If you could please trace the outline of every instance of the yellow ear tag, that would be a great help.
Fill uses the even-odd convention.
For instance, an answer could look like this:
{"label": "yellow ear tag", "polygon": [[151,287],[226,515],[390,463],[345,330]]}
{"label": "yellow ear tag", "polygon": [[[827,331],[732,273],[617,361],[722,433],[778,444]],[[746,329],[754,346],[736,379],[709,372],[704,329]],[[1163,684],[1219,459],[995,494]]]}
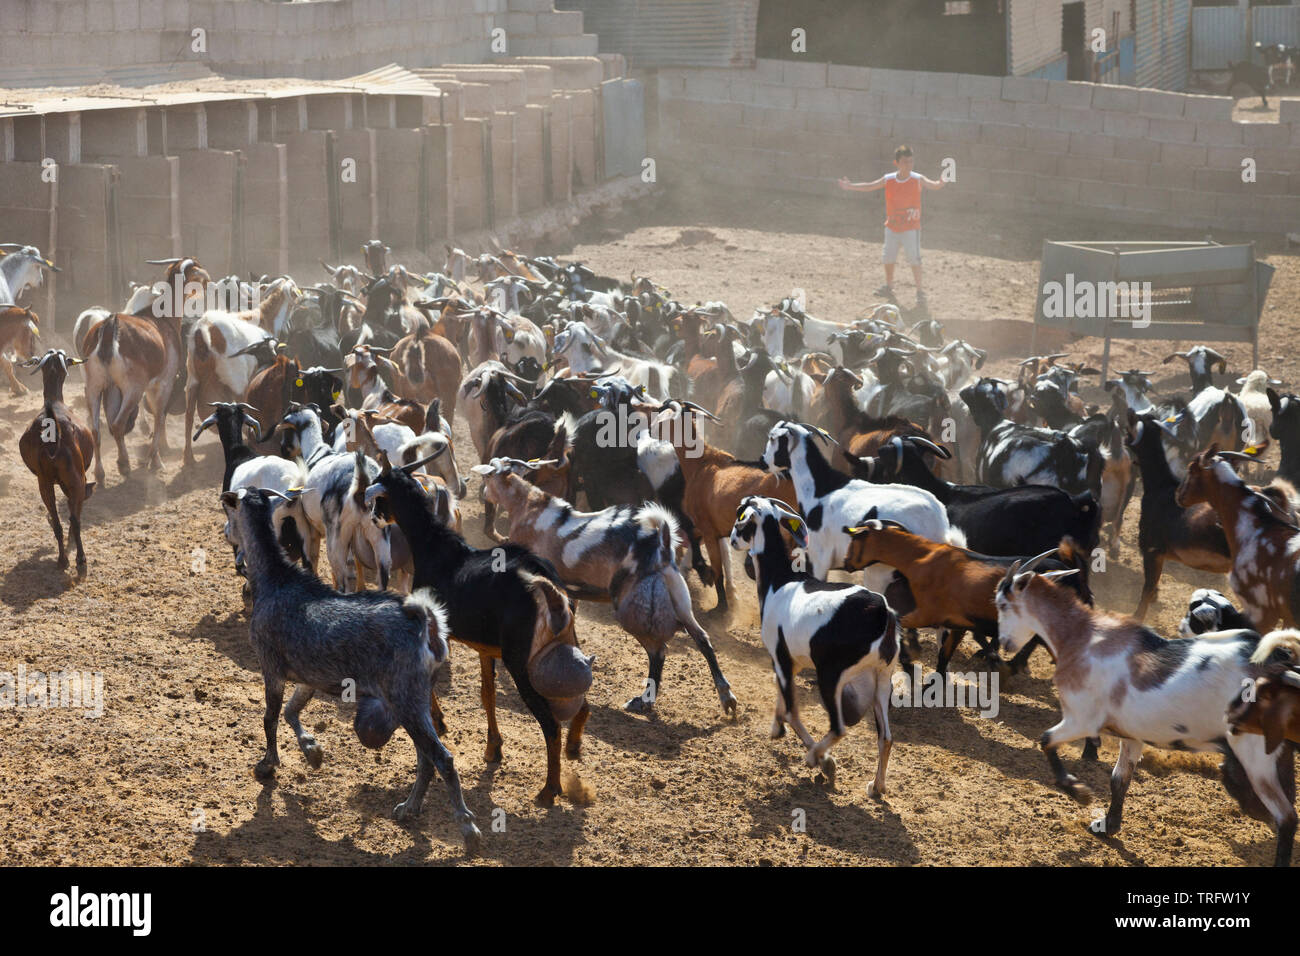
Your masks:
{"label": "yellow ear tag", "polygon": [[1242,450],[1244,451],[1242,453],[1253,456],[1259,454],[1260,450],[1258,446],[1252,445]]}
{"label": "yellow ear tag", "polygon": [[332,391],[332,399],[338,399],[341,395],[341,390],[336,389]]}
{"label": "yellow ear tag", "polygon": [[786,523],[793,533],[797,533],[801,523],[796,519],[792,518],[788,518]]}
{"label": "yellow ear tag", "polygon": [[304,385],[303,379],[298,378],[295,383],[296,386],[300,388]]}

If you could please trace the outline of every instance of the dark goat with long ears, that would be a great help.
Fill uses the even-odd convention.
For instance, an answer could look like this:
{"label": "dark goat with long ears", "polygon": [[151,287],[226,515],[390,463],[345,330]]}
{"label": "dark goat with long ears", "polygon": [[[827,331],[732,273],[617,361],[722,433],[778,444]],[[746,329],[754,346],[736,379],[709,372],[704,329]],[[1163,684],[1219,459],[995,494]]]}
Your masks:
{"label": "dark goat with long ears", "polygon": [[502,660],[524,702],[541,727],[547,750],[547,776],[535,802],[549,806],[562,792],[560,773],[561,723],[570,721],[566,754],[571,760],[579,758],[583,728],[590,712],[585,697],[591,683],[591,661],[578,650],[573,609],[554,566],[520,546],[506,543],[485,551],[474,548],[435,517],[428,494],[410,472],[413,466],[393,468],[382,455],[380,476],[368,487],[366,497],[382,520],[396,523],[411,544],[414,571],[413,589],[431,587],[447,606],[450,636],[479,652],[481,669],[481,699],[488,716],[487,763],[501,760],[501,737],[495,721],[495,660]]}
{"label": "dark goat with long ears", "polygon": [[91,432],[71,412],[63,400],[63,386],[69,366],[83,364],[80,359],[69,358],[63,350],[50,349],[41,359],[31,359],[24,363],[24,367],[33,367],[43,375],[44,403],[41,411],[19,438],[19,450],[24,463],[37,478],[38,486],[58,548],[58,567],[65,570],[69,564],[55,497],[55,487],[61,488],[68,502],[69,520],[68,546],[75,544],[77,577],[85,578],[87,563],[81,537],[81,514],[84,503],[94,490],[95,481],[86,481],[86,472],[95,449]]}

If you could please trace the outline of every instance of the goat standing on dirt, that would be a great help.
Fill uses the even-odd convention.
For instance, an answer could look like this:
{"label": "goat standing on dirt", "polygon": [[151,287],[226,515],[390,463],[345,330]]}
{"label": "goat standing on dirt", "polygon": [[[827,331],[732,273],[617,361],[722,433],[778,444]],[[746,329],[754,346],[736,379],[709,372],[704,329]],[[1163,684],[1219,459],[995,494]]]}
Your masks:
{"label": "goat standing on dirt", "polygon": [[55,485],[62,489],[68,502],[69,518],[69,544],[75,543],[77,576],[84,580],[87,564],[81,537],[81,513],[83,504],[93,491],[95,482],[86,482],[86,470],[93,454],[94,445],[90,430],[74,417],[63,400],[63,386],[69,366],[84,364],[81,360],[68,357],[64,351],[51,349],[39,360],[32,359],[24,363],[25,367],[35,366],[42,374],[44,387],[44,407],[20,438],[19,448],[22,459],[35,476],[58,547],[58,568],[66,569],[69,563],[54,493]]}
{"label": "goat standing on dirt", "polygon": [[264,723],[267,750],[254,769],[258,779],[271,779],[279,762],[276,732],[286,680],[298,685],[283,713],[311,767],[320,768],[324,750],[301,725],[299,713],[317,692],[339,695],[346,681],[353,681],[359,706],[354,725],[359,740],[367,747],[381,749],[399,724],[408,732],[417,750],[417,777],[408,799],[393,809],[399,822],[418,815],[435,768],[447,784],[453,810],[468,852],[474,852],[482,837],[466,805],[451,754],[438,737],[431,715],[433,673],[448,656],[446,615],[428,590],[404,598],[377,591],[342,596],[306,571],[290,563],[281,550],[272,527],[272,492],[242,490],[224,492],[221,503],[234,513],[242,560],[248,568],[253,604],[250,620],[250,638],[262,669],[266,700]]}
{"label": "goat standing on dirt", "polygon": [[1222,752],[1224,785],[1249,815],[1271,820],[1277,830],[1275,865],[1288,866],[1297,823],[1294,801],[1294,766],[1290,747],[1269,755],[1261,736],[1231,734],[1225,709],[1259,673],[1251,659],[1260,638],[1252,631],[1223,632],[1203,637],[1166,640],[1132,618],[1088,609],[1075,593],[1053,579],[1076,573],[1072,570],[1033,573],[1039,559],[1013,566],[998,586],[996,601],[1002,645],[1013,653],[1037,633],[1056,659],[1055,681],[1063,719],[1044,733],[1040,741],[1059,787],[1082,804],[1091,801],[1091,791],[1065,770],[1057,751],[1063,744],[1104,733],[1120,738],[1120,753],[1111,776],[1111,804],[1097,832],[1112,836],[1120,831],[1124,799],[1144,745],[1173,750]]}

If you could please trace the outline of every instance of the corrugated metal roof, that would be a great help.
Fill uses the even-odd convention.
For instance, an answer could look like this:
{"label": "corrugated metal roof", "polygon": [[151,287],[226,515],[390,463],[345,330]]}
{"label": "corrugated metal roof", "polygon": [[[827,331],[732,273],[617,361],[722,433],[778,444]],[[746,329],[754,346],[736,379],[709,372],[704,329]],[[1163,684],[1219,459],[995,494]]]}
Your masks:
{"label": "corrugated metal roof", "polygon": [[582,10],[584,32],[598,34],[600,52],[621,53],[633,67],[678,66],[753,66],[754,61],[759,0],[556,0],[557,9]]}
{"label": "corrugated metal roof", "polygon": [[[100,71],[100,81],[74,86],[18,88],[0,91],[0,117],[7,117],[155,106],[173,106],[226,100],[279,99],[297,96],[356,92],[377,95],[440,96],[440,91],[436,83],[394,64],[357,76],[329,81],[288,78],[237,78],[220,76],[203,67],[184,71],[187,75],[162,79],[169,75],[165,69],[140,68],[136,71]],[[60,70],[60,76],[66,80],[67,72]],[[144,82],[122,82],[131,79]]]}

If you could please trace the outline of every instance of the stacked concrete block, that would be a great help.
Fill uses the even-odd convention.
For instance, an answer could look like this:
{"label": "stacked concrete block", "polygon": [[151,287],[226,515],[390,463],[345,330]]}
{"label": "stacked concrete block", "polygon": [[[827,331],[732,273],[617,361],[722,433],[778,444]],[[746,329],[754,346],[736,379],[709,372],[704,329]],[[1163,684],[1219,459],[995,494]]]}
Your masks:
{"label": "stacked concrete block", "polygon": [[256,143],[243,148],[244,165],[243,182],[243,251],[246,268],[273,273],[286,272],[288,267],[288,147],[273,143]]}
{"label": "stacked concrete block", "polygon": [[332,255],[330,237],[330,213],[326,177],[337,175],[337,171],[327,165],[326,133],[319,131],[307,131],[290,135],[285,138],[287,156],[289,217],[288,230],[291,268],[298,268],[300,264],[314,263],[319,258],[329,259]]}
{"label": "stacked concrete block", "polygon": [[529,104],[515,114],[516,191],[518,212],[525,213],[541,207],[544,203],[543,122],[547,107],[535,104]]}
{"label": "stacked concrete block", "polygon": [[183,254],[196,256],[212,275],[225,275],[243,267],[232,261],[234,230],[232,211],[235,207],[235,185],[239,156],[233,152],[207,149],[198,149],[179,152],[181,242]]}
{"label": "stacked concrete block", "polygon": [[342,247],[346,256],[355,254],[364,242],[376,236],[378,221],[377,199],[378,181],[377,131],[368,129],[335,130],[335,160],[333,174],[338,180],[338,189]]}
{"label": "stacked concrete block", "polygon": [[123,260],[128,272],[148,258],[160,258],[182,254],[179,224],[180,161],[178,157],[147,156],[143,157],[123,157],[115,161],[118,169],[118,206],[121,226]]}

